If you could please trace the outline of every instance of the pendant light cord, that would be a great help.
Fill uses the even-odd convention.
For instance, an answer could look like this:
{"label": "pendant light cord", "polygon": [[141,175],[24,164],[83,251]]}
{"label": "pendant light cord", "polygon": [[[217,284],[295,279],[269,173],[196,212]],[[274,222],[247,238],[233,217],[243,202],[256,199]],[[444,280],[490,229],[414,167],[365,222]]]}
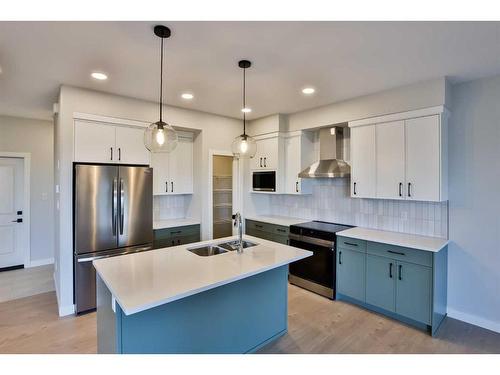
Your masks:
{"label": "pendant light cord", "polygon": [[165,38],[161,37],[161,49],[160,68],[160,101],[159,106],[160,104],[159,113],[160,123],[162,123],[162,108],[163,100],[162,102],[163,83],[163,39]]}
{"label": "pendant light cord", "polygon": [[[244,68],[243,71],[243,108],[245,111],[246,107],[246,68]],[[247,112],[243,111],[243,117],[244,133],[242,134],[246,135],[246,113]]]}

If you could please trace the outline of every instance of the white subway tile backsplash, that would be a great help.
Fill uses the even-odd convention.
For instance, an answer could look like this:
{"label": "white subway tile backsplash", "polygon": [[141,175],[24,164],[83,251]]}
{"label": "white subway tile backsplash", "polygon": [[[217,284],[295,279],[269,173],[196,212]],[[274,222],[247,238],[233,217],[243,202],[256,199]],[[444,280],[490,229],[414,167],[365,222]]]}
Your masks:
{"label": "white subway tile backsplash", "polygon": [[269,212],[264,212],[260,214],[267,214],[285,216],[300,217],[306,219],[327,221],[386,230],[440,237],[446,237],[448,231],[447,202],[421,202],[392,200],[354,199],[350,197],[350,187],[348,179],[313,180],[312,190],[313,194],[301,196],[287,195],[270,195],[270,201]]}
{"label": "white subway tile backsplash", "polygon": [[154,220],[161,220],[178,219],[186,217],[186,211],[187,205],[186,200],[186,196],[182,195],[170,196],[164,195],[166,196],[153,196],[153,216]]}

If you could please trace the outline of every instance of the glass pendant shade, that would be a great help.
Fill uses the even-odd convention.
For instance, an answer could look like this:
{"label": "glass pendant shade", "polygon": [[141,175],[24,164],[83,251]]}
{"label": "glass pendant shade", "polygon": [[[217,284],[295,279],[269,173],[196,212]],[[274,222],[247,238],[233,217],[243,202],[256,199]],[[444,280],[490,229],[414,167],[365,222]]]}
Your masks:
{"label": "glass pendant shade", "polygon": [[242,134],[234,139],[232,146],[232,152],[235,158],[241,159],[248,158],[252,158],[255,156],[257,149],[257,145],[255,139],[245,134]]}
{"label": "glass pendant shade", "polygon": [[145,130],[144,135],[144,143],[146,148],[150,151],[154,153],[167,153],[173,151],[176,147],[178,142],[178,138],[177,133],[170,125],[162,121],[157,122],[153,123]]}

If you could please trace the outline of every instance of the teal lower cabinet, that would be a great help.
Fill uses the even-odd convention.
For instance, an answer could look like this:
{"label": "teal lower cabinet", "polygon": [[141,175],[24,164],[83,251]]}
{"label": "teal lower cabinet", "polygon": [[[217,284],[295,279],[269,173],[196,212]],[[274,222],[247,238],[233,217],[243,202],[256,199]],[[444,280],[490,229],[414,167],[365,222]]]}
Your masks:
{"label": "teal lower cabinet", "polygon": [[[362,305],[364,307],[389,316],[415,326],[426,329],[434,335],[446,315],[447,287],[447,246],[438,252],[431,252],[360,240],[353,241],[339,236],[337,254],[337,298]],[[350,249],[343,248],[344,244],[350,245]]]}
{"label": "teal lower cabinet", "polygon": [[391,259],[372,255],[366,255],[366,303],[379,307],[388,311],[395,312],[395,300],[396,280],[395,276],[396,262]]}
{"label": "teal lower cabinet", "polygon": [[154,248],[160,248],[176,246],[192,243],[199,242],[200,240],[200,225],[190,225],[178,227],[168,228],[154,230]]}
{"label": "teal lower cabinet", "polygon": [[288,245],[288,239],[289,227],[273,224],[252,220],[246,219],[245,233],[252,236],[279,243],[286,245]]}
{"label": "teal lower cabinet", "polygon": [[337,249],[338,254],[337,259],[337,292],[360,301],[365,301],[365,254],[362,252],[341,248]]}

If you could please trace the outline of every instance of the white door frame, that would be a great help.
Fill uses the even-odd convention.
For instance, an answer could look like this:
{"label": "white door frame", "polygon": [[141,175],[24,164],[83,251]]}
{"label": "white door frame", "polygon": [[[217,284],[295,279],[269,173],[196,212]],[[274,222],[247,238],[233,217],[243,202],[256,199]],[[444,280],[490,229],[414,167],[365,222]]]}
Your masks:
{"label": "white door frame", "polygon": [[[208,218],[208,235],[209,239],[213,239],[213,156],[228,156],[233,157],[232,152],[225,150],[221,150],[209,149],[208,172],[208,205],[209,209]],[[239,159],[233,159],[232,193],[233,197],[232,207],[234,213],[236,210],[241,212],[242,192],[242,181],[241,164]]]}
{"label": "white door frame", "polygon": [[30,171],[31,153],[10,152],[6,152],[0,151],[0,157],[5,158],[22,158],[24,163],[23,162],[24,176],[24,186],[23,209],[23,222],[26,228],[25,232],[24,267],[26,268],[30,267],[31,243],[30,211]]}

